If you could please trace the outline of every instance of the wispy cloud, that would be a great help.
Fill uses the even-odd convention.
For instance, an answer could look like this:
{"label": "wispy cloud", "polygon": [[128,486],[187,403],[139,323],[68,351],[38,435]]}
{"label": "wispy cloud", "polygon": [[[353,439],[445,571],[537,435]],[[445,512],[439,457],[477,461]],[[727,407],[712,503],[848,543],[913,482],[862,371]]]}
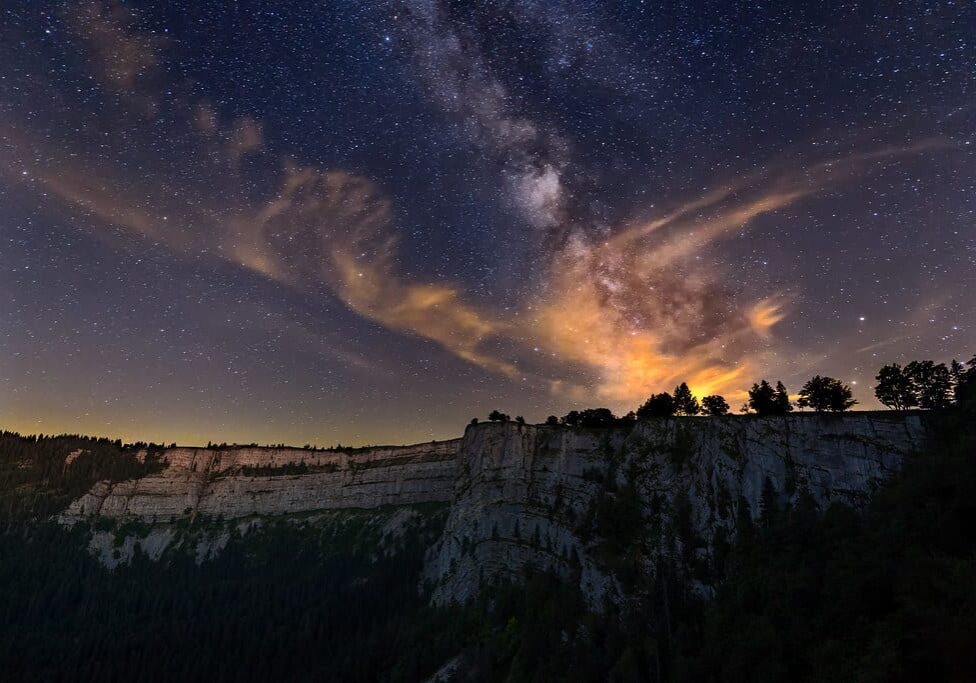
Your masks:
{"label": "wispy cloud", "polygon": [[[508,312],[473,302],[459,283],[408,277],[401,266],[396,211],[382,187],[352,172],[282,161],[272,191],[255,198],[237,171],[252,157],[274,162],[262,122],[254,117],[223,118],[208,100],[169,102],[184,130],[172,131],[200,164],[187,163],[175,171],[157,170],[164,193],[138,187],[123,165],[53,149],[23,126],[0,125],[8,152],[0,163],[7,177],[40,184],[42,190],[88,217],[92,226],[114,226],[149,239],[185,257],[221,259],[313,296],[326,289],[353,311],[392,330],[429,339],[455,355],[492,372],[551,386],[557,392],[632,405],[648,394],[686,380],[698,394],[739,389],[755,370],[776,326],[788,312],[789,292],[766,292],[744,298],[715,267],[699,260],[720,241],[742,233],[755,221],[851,180],[883,159],[945,147],[942,140],[927,140],[903,146],[874,148],[808,164],[775,164],[687,200],[665,214],[618,226],[609,236],[575,219],[567,198],[567,172],[574,167],[568,144],[559,135],[513,109],[506,91],[479,53],[445,19],[438,3],[420,2],[411,16],[416,53],[435,99],[462,123],[474,145],[499,161],[501,176],[515,205],[542,235],[557,233],[561,239],[541,240],[540,288],[525,292],[521,305]],[[156,108],[166,92],[141,81],[159,62],[163,41],[135,30],[137,16],[116,4],[86,1],[74,8],[75,21],[90,47],[93,65],[107,89],[148,97]]]}
{"label": "wispy cloud", "polygon": [[[406,280],[399,272],[398,241],[393,210],[383,192],[369,180],[347,172],[284,164],[278,191],[263,205],[228,199],[229,204],[198,211],[175,212],[121,192],[116,177],[75,170],[50,153],[53,168],[38,174],[48,191],[105,223],[122,227],[190,257],[208,253],[308,293],[326,285],[352,310],[393,330],[430,339],[461,358],[509,377],[529,377],[570,395],[592,395],[624,405],[684,380],[699,394],[738,389],[756,368],[757,348],[786,313],[784,292],[749,302],[723,286],[721,274],[697,264],[696,258],[715,240],[747,227],[755,218],[793,204],[834,185],[867,160],[931,148],[939,142],[930,141],[917,146],[887,149],[817,164],[793,174],[797,181],[780,176],[764,194],[761,181],[748,193],[722,188],[692,200],[660,219],[621,229],[613,238],[598,242],[578,236],[549,256],[543,281],[546,291],[528,296],[516,315],[469,304],[460,284]],[[526,349],[537,349],[541,363]]]}

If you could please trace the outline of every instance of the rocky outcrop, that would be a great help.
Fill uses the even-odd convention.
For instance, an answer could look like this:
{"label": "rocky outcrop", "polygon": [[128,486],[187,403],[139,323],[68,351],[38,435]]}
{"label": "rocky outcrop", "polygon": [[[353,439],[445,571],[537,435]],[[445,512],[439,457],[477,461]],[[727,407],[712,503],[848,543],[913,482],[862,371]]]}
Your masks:
{"label": "rocky outcrop", "polygon": [[67,521],[94,516],[113,518],[133,517],[150,522],[166,522],[191,513],[232,518],[254,515],[272,515],[341,508],[372,508],[381,506],[450,501],[454,492],[457,440],[399,447],[379,447],[346,452],[315,451],[291,448],[232,448],[228,449],[172,448],[161,453],[166,467],[157,474],[119,483],[99,482],[88,493],[72,503],[61,517]]}
{"label": "rocky outcrop", "polygon": [[662,419],[643,421],[631,428],[596,429],[488,424],[469,426],[459,449],[457,481],[451,510],[441,541],[429,552],[425,579],[434,586],[434,603],[463,602],[471,598],[485,581],[499,577],[518,578],[526,567],[549,569],[576,578],[593,605],[620,598],[620,587],[600,559],[600,542],[590,536],[600,505],[612,507],[625,488],[637,496],[642,521],[634,552],[649,572],[659,556],[679,556],[687,543],[705,557],[718,530],[730,537],[736,533],[737,511],[745,502],[753,517],[760,515],[764,487],[775,491],[780,503],[795,502],[804,490],[822,509],[835,500],[857,505],[910,454],[921,449],[925,430],[920,416],[891,413],[854,413],[841,415],[797,415],[773,418],[742,417]]}
{"label": "rocky outcrop", "polygon": [[[919,414],[881,412],[834,415],[803,414],[772,418],[741,416],[646,420],[630,426],[599,429],[493,423],[469,425],[462,440],[341,452],[256,448],[209,449],[176,447],[161,454],[166,466],[157,474],[119,483],[100,482],[61,514],[65,522],[96,516],[165,524],[198,515],[228,519],[435,502],[451,503],[443,535],[428,549],[423,579],[438,604],[469,601],[488,580],[520,577],[527,567],[552,570],[577,582],[593,607],[624,598],[624,586],[607,560],[625,554],[644,572],[652,572],[662,559],[707,562],[717,538],[734,538],[744,514],[759,517],[764,499],[783,505],[803,498],[823,509],[835,501],[859,506],[880,482],[923,446],[926,426]],[[172,541],[172,532],[155,527],[141,544],[152,558]],[[608,550],[607,536],[625,526],[626,547]],[[112,555],[129,556],[129,539],[111,536]],[[221,550],[220,538],[201,545],[208,557]],[[101,538],[100,554],[108,558],[108,541]],[[712,588],[699,581],[696,589],[706,594]]]}

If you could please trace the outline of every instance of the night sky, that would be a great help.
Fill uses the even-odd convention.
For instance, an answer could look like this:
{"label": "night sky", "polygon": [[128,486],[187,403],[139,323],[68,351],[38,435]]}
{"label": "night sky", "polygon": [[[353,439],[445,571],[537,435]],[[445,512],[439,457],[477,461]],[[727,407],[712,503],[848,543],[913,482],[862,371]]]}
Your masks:
{"label": "night sky", "polygon": [[976,344],[976,8],[970,1],[788,2],[67,2],[11,1],[0,7],[0,427],[31,433],[75,432],[169,442],[403,443],[459,435],[468,420],[496,408],[535,421],[576,408],[606,406],[621,413],[686,379],[697,394],[721,392],[738,408],[745,388],[764,376],[795,390],[815,372],[851,382],[862,407],[873,407],[873,376],[883,363],[971,357]]}

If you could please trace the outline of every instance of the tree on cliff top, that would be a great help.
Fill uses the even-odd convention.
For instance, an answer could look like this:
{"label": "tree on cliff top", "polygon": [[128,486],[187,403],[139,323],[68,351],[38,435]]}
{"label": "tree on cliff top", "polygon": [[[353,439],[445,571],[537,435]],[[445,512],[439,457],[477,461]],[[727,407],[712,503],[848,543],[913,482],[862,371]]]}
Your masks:
{"label": "tree on cliff top", "polygon": [[562,418],[562,422],[567,425],[573,426],[592,427],[609,427],[618,424],[619,420],[609,408],[592,408],[580,411],[576,410],[570,411],[567,415]]}
{"label": "tree on cliff top", "polygon": [[693,395],[687,383],[683,382],[675,388],[673,396],[674,408],[677,415],[696,415],[700,413],[701,409],[697,400]]}
{"label": "tree on cliff top", "polygon": [[712,416],[718,416],[729,414],[730,406],[722,395],[710,395],[704,397],[701,403],[704,414]]}
{"label": "tree on cliff top", "polygon": [[887,407],[902,410],[917,406],[917,400],[913,384],[911,379],[899,364],[890,364],[882,367],[876,376],[877,384],[875,388],[875,395],[880,402]]}
{"label": "tree on cliff top", "polygon": [[797,405],[803,408],[808,407],[812,408],[817,412],[829,411],[840,412],[847,410],[858,402],[853,398],[851,388],[835,378],[817,375],[805,383],[799,393]]}
{"label": "tree on cliff top", "polygon": [[493,422],[506,422],[510,420],[510,416],[501,412],[497,410],[494,410],[489,413],[488,419]]}
{"label": "tree on cliff top", "polygon": [[780,381],[778,381],[776,386],[775,403],[777,414],[784,415],[792,411],[793,409],[793,405],[789,398],[789,396],[784,384]]}
{"label": "tree on cliff top", "polygon": [[580,416],[580,425],[586,427],[607,427],[612,426],[617,423],[617,418],[609,408],[593,408],[581,411]]}
{"label": "tree on cliff top", "polygon": [[955,401],[959,404],[976,399],[976,354],[966,363],[956,379],[954,390]]}
{"label": "tree on cliff top", "polygon": [[640,406],[636,412],[637,418],[642,419],[653,417],[666,417],[674,415],[675,411],[675,403],[673,397],[666,392],[656,394],[652,394],[643,405]]}
{"label": "tree on cliff top", "polygon": [[976,379],[976,356],[965,364],[953,360],[950,366],[929,360],[909,362],[904,368],[894,363],[883,366],[876,377],[875,395],[882,404],[897,410],[919,407],[924,409],[937,410],[948,408],[953,401],[962,402]]}
{"label": "tree on cliff top", "polygon": [[943,363],[937,364],[930,360],[924,361],[913,361],[904,367],[904,374],[912,384],[918,404],[922,409],[942,409],[949,406],[952,389],[952,382],[949,368]]}
{"label": "tree on cliff top", "polygon": [[749,392],[748,408],[760,416],[772,416],[785,415],[793,409],[785,387],[781,382],[777,382],[775,390],[767,380],[763,379],[760,383],[753,385]]}

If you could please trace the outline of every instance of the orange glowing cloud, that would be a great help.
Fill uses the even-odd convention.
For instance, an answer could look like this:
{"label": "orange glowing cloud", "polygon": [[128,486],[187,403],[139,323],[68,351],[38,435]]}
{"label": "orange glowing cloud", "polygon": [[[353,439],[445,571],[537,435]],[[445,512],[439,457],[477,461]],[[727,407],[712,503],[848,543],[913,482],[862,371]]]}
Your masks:
{"label": "orange glowing cloud", "polygon": [[[721,288],[721,274],[697,264],[694,257],[702,255],[715,241],[740,231],[758,217],[795,204],[865,170],[869,162],[946,146],[942,140],[926,140],[904,147],[886,147],[793,170],[755,174],[732,185],[720,187],[657,218],[621,230],[605,241],[574,240],[552,259],[547,297],[542,304],[533,306],[534,319],[533,340],[558,357],[591,369],[590,391],[607,400],[632,405],[654,391],[668,390],[685,380],[698,396],[721,391],[739,397],[743,381],[759,367],[757,346],[770,337],[773,327],[785,317],[784,293],[746,303]],[[561,379],[553,384],[565,390],[567,382]]]}
{"label": "orange glowing cloud", "polygon": [[397,239],[391,231],[391,212],[388,201],[369,180],[340,171],[323,172],[309,167],[286,166],[283,184],[275,199],[257,213],[255,218],[238,221],[232,253],[236,261],[268,276],[296,286],[325,281],[350,309],[389,328],[430,339],[467,361],[511,377],[517,373],[514,365],[480,350],[484,341],[503,332],[506,323],[462,301],[462,291],[448,283],[414,283],[403,280],[395,266]]}
{"label": "orange glowing cloud", "polygon": [[458,289],[449,285],[405,283],[393,273],[379,271],[374,265],[358,262],[341,250],[332,254],[337,267],[338,281],[337,293],[351,309],[390,328],[413,333],[436,342],[459,357],[483,367],[513,377],[518,373],[514,365],[483,352],[480,347],[485,340],[501,332],[504,324],[489,317],[461,301],[461,295]]}
{"label": "orange glowing cloud", "polygon": [[[730,298],[716,284],[720,274],[694,266],[693,258],[717,238],[743,226],[759,215],[784,207],[812,193],[811,189],[776,190],[735,203],[730,190],[719,190],[643,226],[624,230],[609,240],[591,244],[581,237],[551,256],[545,276],[546,294],[525,307],[517,318],[470,305],[459,287],[446,283],[409,282],[397,273],[397,244],[391,207],[382,192],[366,179],[341,171],[328,171],[286,164],[278,192],[265,205],[205,212],[223,218],[210,222],[204,247],[209,252],[292,287],[308,289],[325,282],[350,309],[389,328],[432,340],[460,358],[511,378],[530,376],[569,396],[591,396],[631,408],[650,393],[687,381],[697,395],[736,391],[757,366],[752,349],[784,316],[781,297],[744,303]],[[61,172],[44,176],[48,189],[114,225],[120,225],[184,253],[201,248],[201,239],[182,227],[200,218],[187,214],[164,225],[152,208],[105,189],[116,185],[102,177]],[[509,349],[540,349],[561,366],[536,369],[493,352],[495,340],[503,340]]]}
{"label": "orange glowing cloud", "polygon": [[632,406],[655,390],[668,389],[685,380],[696,394],[701,395],[722,391],[741,379],[748,365],[726,367],[720,362],[721,344],[715,341],[699,345],[681,354],[661,351],[661,339],[651,330],[625,330],[621,320],[608,312],[591,294],[576,293],[570,306],[564,299],[542,308],[537,319],[540,340],[560,358],[584,364],[597,372],[593,393],[601,399]]}
{"label": "orange glowing cloud", "polygon": [[[731,324],[708,338],[695,339],[692,327],[700,323],[713,325],[715,321],[699,321],[700,316],[709,314],[697,299],[705,291],[673,283],[665,292],[643,287],[652,281],[638,278],[607,283],[605,278],[596,277],[605,247],[589,252],[577,247],[555,262],[549,296],[542,304],[534,307],[532,338],[559,359],[591,369],[588,391],[601,399],[631,408],[653,391],[668,390],[681,381],[687,381],[695,393],[702,395],[726,390],[739,382],[751,366],[747,359],[733,355],[746,330],[744,324]],[[687,345],[671,343],[677,337],[693,338]],[[667,329],[657,323],[671,325]]]}
{"label": "orange glowing cloud", "polygon": [[[609,239],[578,234],[556,252],[547,254],[541,270],[542,292],[530,291],[518,313],[503,313],[470,303],[456,283],[413,281],[400,273],[394,211],[383,191],[367,179],[345,171],[284,164],[278,189],[264,204],[251,201],[235,173],[220,174],[221,187],[213,189],[205,166],[196,184],[183,177],[168,178],[172,196],[193,196],[197,187],[212,187],[199,201],[181,207],[127,184],[125,171],[88,164],[68,165],[58,150],[42,150],[36,140],[19,139],[9,144],[15,153],[0,163],[0,170],[19,179],[26,164],[47,191],[105,223],[121,227],[191,258],[205,254],[234,263],[286,286],[310,293],[328,287],[349,309],[388,328],[428,339],[464,360],[511,378],[529,378],[564,395],[609,401],[619,408],[633,407],[648,395],[686,380],[696,394],[723,393],[735,397],[759,366],[759,350],[784,316],[784,293],[744,300],[724,285],[722,274],[696,260],[720,240],[737,233],[760,216],[785,208],[844,180],[873,160],[933,148],[943,143],[928,140],[905,148],[886,148],[790,171],[758,173],[689,201],[658,218],[619,228]],[[204,103],[186,104],[185,123],[206,158],[213,149],[223,171],[236,169],[245,155],[266,154],[262,123],[244,116],[222,126],[215,111]],[[137,53],[138,42],[122,48],[133,62],[109,80],[113,87],[125,86],[156,59]],[[533,201],[542,206],[550,200],[554,182],[539,183]],[[87,21],[104,21],[96,12]],[[27,159],[46,159],[41,167]]]}
{"label": "orange glowing cloud", "polygon": [[776,301],[770,300],[764,300],[754,305],[750,310],[748,314],[749,324],[753,332],[760,336],[765,337],[769,336],[772,327],[783,319],[785,315],[782,309],[782,304]]}

